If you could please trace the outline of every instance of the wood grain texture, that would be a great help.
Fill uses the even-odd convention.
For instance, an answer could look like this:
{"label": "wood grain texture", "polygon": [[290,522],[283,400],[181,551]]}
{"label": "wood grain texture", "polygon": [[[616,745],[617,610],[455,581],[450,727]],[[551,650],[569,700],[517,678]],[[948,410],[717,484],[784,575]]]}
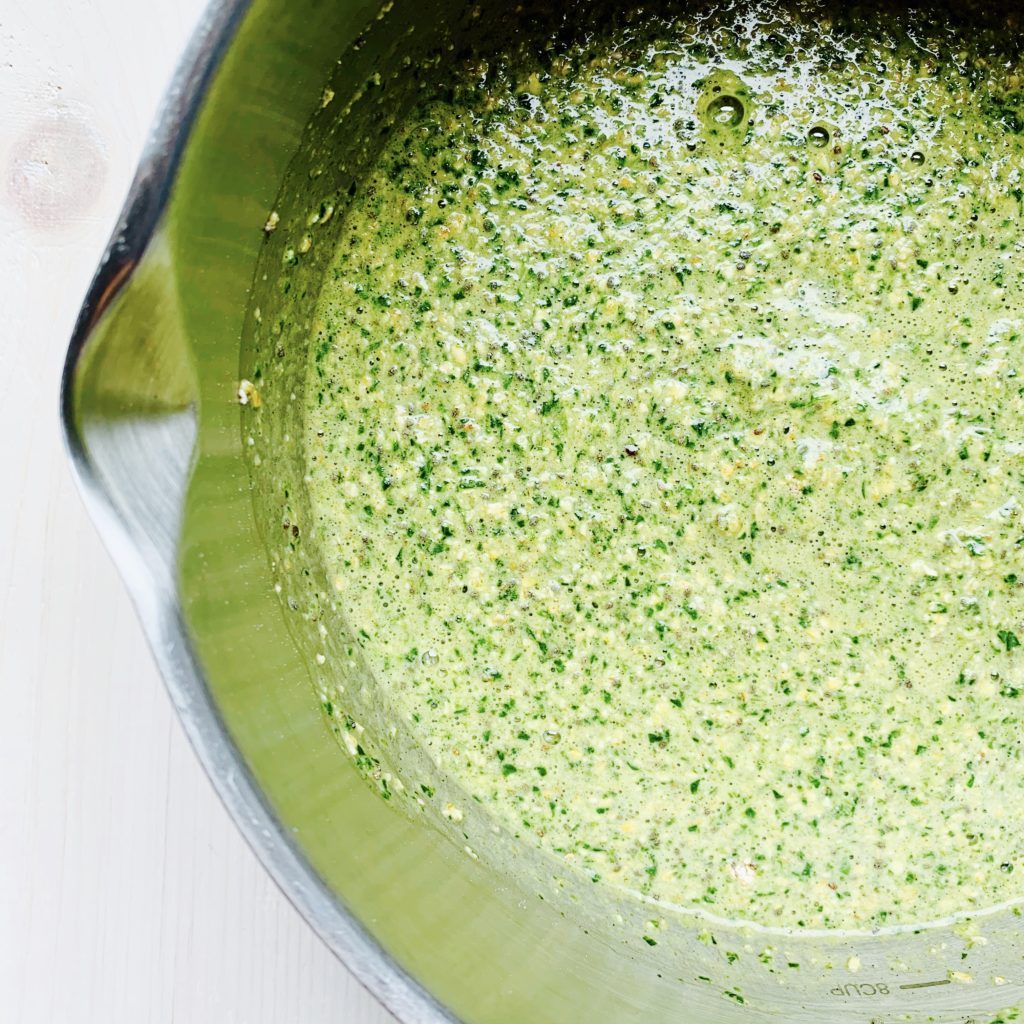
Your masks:
{"label": "wood grain texture", "polygon": [[122,586],[81,506],[61,446],[57,420],[59,372],[77,308],[122,200],[159,98],[202,4],[196,0],[5,0],[0,10],[0,435],[0,905],[0,1021],[19,1022],[239,1024],[386,1024],[393,1021],[332,957],[265,875],[218,801],[180,731]]}

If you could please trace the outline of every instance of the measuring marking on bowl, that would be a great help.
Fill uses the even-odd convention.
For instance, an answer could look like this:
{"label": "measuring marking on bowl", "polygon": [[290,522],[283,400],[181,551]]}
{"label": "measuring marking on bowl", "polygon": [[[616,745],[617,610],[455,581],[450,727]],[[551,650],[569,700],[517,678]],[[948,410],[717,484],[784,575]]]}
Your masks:
{"label": "measuring marking on bowl", "polygon": [[938,980],[903,984],[898,987],[902,990],[915,990],[943,986],[951,984],[950,979],[940,979]]}
{"label": "measuring marking on bowl", "polygon": [[890,994],[890,986],[886,983],[880,982],[878,983],[848,983],[844,985],[837,986],[830,990],[829,995],[840,997],[867,997]]}
{"label": "measuring marking on bowl", "polygon": [[[837,997],[859,997],[886,996],[892,994],[894,986],[884,982],[875,983],[849,983],[834,987],[829,991],[829,995]],[[950,985],[951,979],[938,979],[936,980],[901,984],[894,988],[899,991],[916,991]]]}

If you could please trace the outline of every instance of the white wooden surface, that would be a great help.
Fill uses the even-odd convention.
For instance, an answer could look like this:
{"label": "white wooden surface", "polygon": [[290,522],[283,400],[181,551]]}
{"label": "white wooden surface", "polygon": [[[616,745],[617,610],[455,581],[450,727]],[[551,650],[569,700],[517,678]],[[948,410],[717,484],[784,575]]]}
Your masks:
{"label": "white wooden surface", "polygon": [[82,509],[61,449],[57,421],[58,378],[66,342],[82,295],[121,202],[161,92],[200,8],[201,0],[0,0],[0,1021],[16,1024],[208,1024],[385,1024],[392,1020],[331,956],[270,882],[220,806],[178,727],[122,586]]}

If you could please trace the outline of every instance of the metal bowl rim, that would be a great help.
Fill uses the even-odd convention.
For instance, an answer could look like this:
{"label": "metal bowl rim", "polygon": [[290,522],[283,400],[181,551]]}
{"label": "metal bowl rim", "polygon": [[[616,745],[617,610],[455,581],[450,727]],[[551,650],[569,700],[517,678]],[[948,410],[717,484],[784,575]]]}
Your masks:
{"label": "metal bowl rim", "polygon": [[140,264],[165,212],[182,158],[206,94],[251,4],[251,0],[211,0],[203,13],[165,93],[119,218],[83,301],[66,353],[60,387],[60,418],[64,441],[84,502],[129,591],[164,682],[186,734],[214,788],[245,840],[283,893],[338,958],[391,1013],[408,1024],[459,1024],[457,1019],[391,957],[325,884],[266,800],[219,713],[194,650],[171,573],[156,572],[133,539],[104,484],[77,424],[73,382],[91,335]]}

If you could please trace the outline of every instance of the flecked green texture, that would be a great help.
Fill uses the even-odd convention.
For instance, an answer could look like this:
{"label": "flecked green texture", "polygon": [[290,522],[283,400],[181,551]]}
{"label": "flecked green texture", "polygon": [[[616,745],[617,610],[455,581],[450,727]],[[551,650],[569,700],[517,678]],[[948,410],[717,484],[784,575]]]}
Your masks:
{"label": "flecked green texture", "polygon": [[1024,642],[1024,279],[1021,266],[1024,147],[1021,55],[1002,33],[971,31],[938,17],[867,14],[825,21],[775,7],[745,5],[735,14],[635,18],[579,43],[462,67],[447,94],[427,101],[402,125],[355,198],[312,331],[306,446],[319,545],[394,715],[406,720],[437,764],[511,831],[605,882],[667,901],[768,925],[848,928],[931,920],[1019,896],[1024,867],[1022,731]]}

